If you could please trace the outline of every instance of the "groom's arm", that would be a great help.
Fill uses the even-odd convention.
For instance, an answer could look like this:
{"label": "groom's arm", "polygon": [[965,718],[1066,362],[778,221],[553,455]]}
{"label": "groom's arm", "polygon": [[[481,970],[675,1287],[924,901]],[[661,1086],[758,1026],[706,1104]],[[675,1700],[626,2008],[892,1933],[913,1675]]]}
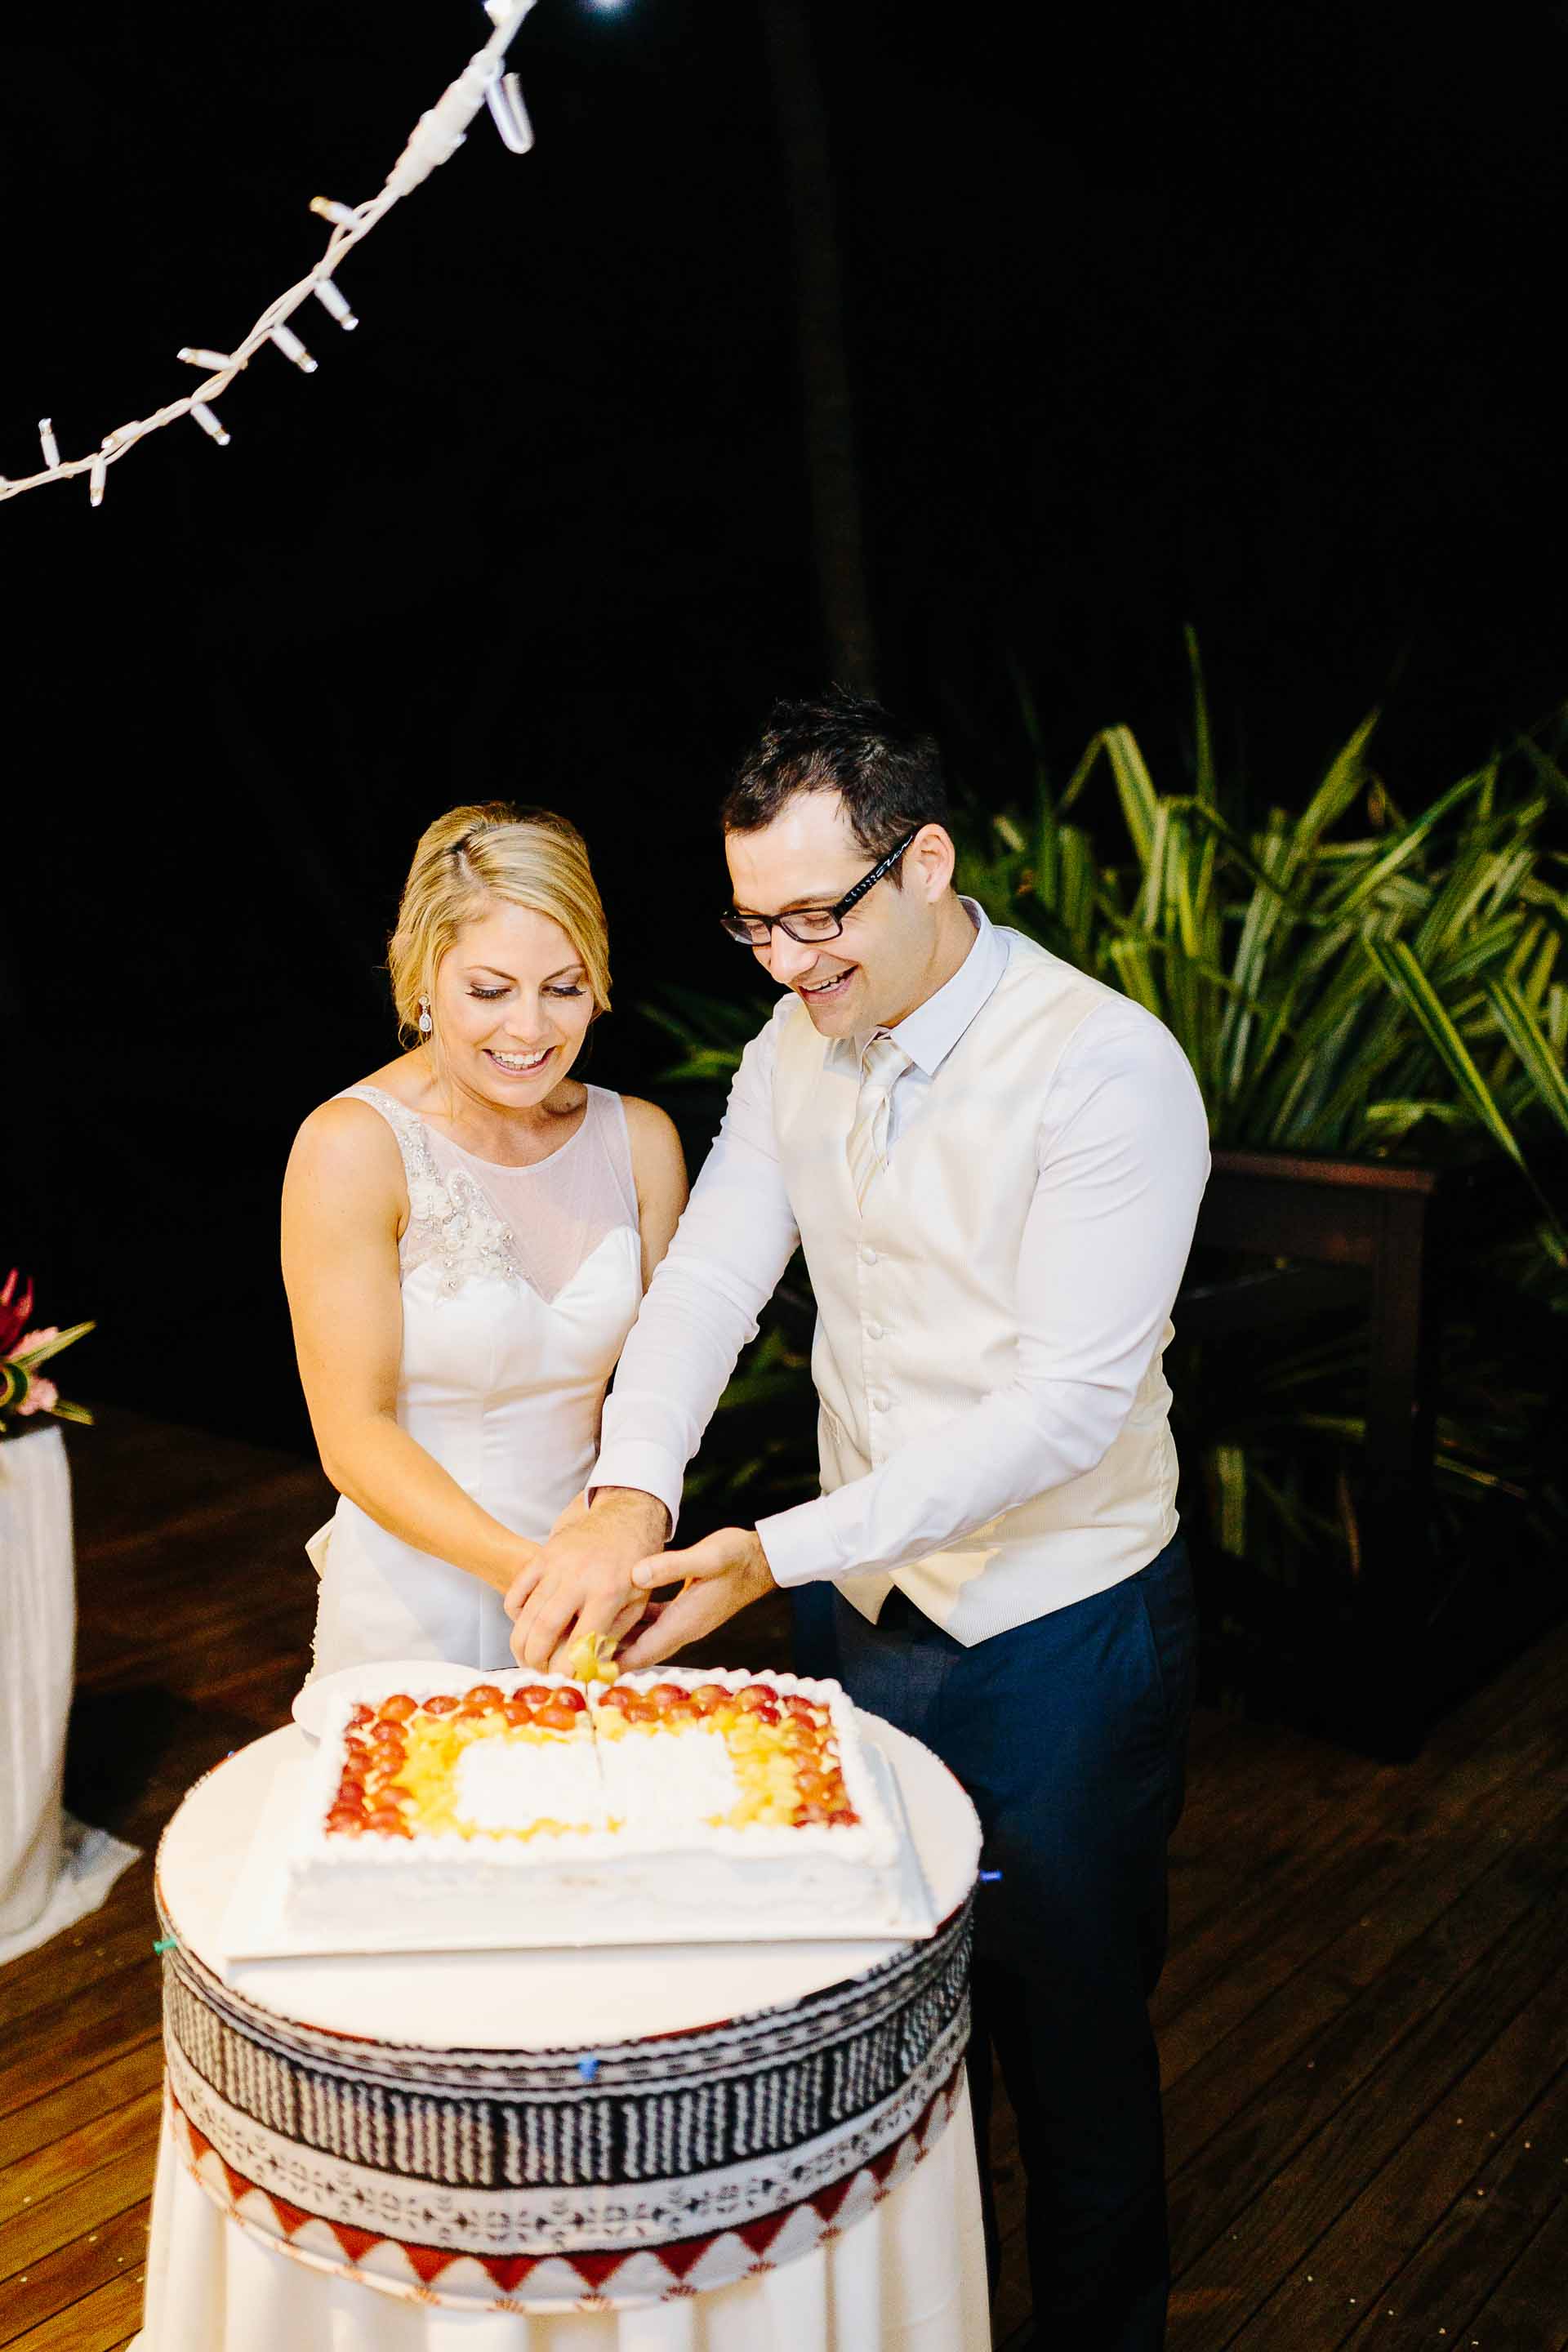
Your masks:
{"label": "groom's arm", "polygon": [[743,1054],[719,1133],[626,1344],[604,1415],[600,1454],[590,1475],[590,1510],[552,1539],[507,1598],[515,1617],[512,1650],[521,1662],[542,1669],[586,1633],[623,1633],[642,1612],[647,1596],[630,1584],[630,1570],[674,1531],[684,1473],[744,1345],[756,1335],[758,1316],[786,1267],[799,1239],[777,1152],[772,1113],[776,1025],[772,1020]]}
{"label": "groom's arm", "polygon": [[605,1409],[599,1454],[589,1487],[637,1488],[659,1499],[676,1524],[683,1477],[743,1347],[756,1336],[760,1311],[778,1285],[799,1240],[780,1164],[772,1111],[776,1027],[773,1021],[747,1047],[733,1082],[723,1121],[625,1347]]}

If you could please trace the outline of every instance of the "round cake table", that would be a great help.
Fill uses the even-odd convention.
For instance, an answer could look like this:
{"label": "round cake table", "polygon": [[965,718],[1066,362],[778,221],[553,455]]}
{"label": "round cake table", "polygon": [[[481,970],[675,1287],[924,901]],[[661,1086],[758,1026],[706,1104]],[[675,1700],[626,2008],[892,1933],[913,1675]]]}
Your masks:
{"label": "round cake table", "polygon": [[652,1946],[226,1962],[223,1917],[278,1775],[309,1751],[292,1725],[235,1754],[191,1790],[165,1832],[157,1873],[163,1939],[166,2096],[153,2211],[141,2352],[983,2352],[990,2341],[977,2167],[963,2069],[977,1825],[967,1797],[930,1751],[873,1717],[860,1721],[893,1769],[942,1927],[930,1940]]}

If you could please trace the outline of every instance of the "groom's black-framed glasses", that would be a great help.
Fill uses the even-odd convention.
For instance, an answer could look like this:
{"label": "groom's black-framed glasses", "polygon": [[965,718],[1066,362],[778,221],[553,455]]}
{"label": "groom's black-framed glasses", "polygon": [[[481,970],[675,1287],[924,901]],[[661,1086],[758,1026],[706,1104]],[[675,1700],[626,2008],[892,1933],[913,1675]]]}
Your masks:
{"label": "groom's black-framed glasses", "polygon": [[829,906],[795,908],[772,917],[726,911],[720,919],[726,932],[739,943],[757,950],[768,946],[775,926],[801,945],[822,942],[841,935],[844,917],[896,864],[923,828],[916,826],[840,899]]}

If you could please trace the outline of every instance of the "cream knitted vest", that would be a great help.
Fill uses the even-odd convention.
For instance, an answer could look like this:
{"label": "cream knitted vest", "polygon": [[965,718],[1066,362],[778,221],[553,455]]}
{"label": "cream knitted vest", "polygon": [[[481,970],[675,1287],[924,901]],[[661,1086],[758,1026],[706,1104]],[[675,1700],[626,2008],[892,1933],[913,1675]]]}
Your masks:
{"label": "cream knitted vest", "polygon": [[[1003,930],[1009,961],[994,990],[938,1071],[928,1094],[858,1209],[847,1158],[860,1076],[852,1046],[820,1037],[802,1007],[780,1022],[773,1103],[776,1139],[819,1310],[812,1362],[819,1401],[819,1449],[824,1492],[863,1475],[905,1444],[937,1443],[944,1422],[1013,1379],[1017,1335],[1016,1268],[1024,1224],[1037,1184],[1037,1134],[1052,1075],[1080,1022],[1113,993],[1015,931]],[[1111,1586],[1146,1565],[1175,1533],[1176,1461],[1168,1422],[1170,1396],[1157,1350],[1121,1431],[1095,1468],[996,1517],[963,1538],[895,1572],[840,1578],[840,1589],[863,1613],[875,1615],[892,1583],[967,1645]]]}

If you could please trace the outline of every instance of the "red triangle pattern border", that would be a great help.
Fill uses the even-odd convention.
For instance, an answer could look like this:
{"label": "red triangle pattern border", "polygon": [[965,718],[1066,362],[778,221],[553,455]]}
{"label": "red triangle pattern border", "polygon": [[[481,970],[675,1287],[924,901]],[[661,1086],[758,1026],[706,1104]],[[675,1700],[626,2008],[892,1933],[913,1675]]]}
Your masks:
{"label": "red triangle pattern border", "polygon": [[[331,2232],[350,2266],[358,2270],[374,2248],[395,2246],[407,2262],[418,2284],[413,2291],[421,2301],[441,2299],[430,2294],[443,2272],[458,2261],[473,2262],[488,2273],[500,2297],[517,2298],[531,2274],[544,2263],[567,2265],[582,2278],[585,2296],[608,2308],[605,2288],[616,2271],[634,2255],[653,2255],[669,2274],[671,2294],[691,2294],[688,2276],[719,2239],[731,2235],[743,2242],[752,2255],[752,2271],[770,2270],[769,2251],[792,2218],[808,2206],[819,2219],[821,2237],[837,2236],[837,2220],[855,2181],[867,2174],[876,2182],[879,2199],[903,2151],[913,2147],[916,2161],[924,2154],[934,2117],[947,2118],[963,2078],[962,2064],[898,2141],[792,2207],[700,2236],[616,2252],[494,2255],[429,2246],[310,2212],[256,2183],[229,2164],[169,2092],[168,2102],[177,2137],[183,2134],[193,2171],[210,2155],[220,2168],[233,2209],[251,2195],[261,2197],[277,2221],[276,2235],[284,2250],[307,2221],[320,2219]],[[476,2298],[466,2295],[450,2300],[471,2307]]]}

